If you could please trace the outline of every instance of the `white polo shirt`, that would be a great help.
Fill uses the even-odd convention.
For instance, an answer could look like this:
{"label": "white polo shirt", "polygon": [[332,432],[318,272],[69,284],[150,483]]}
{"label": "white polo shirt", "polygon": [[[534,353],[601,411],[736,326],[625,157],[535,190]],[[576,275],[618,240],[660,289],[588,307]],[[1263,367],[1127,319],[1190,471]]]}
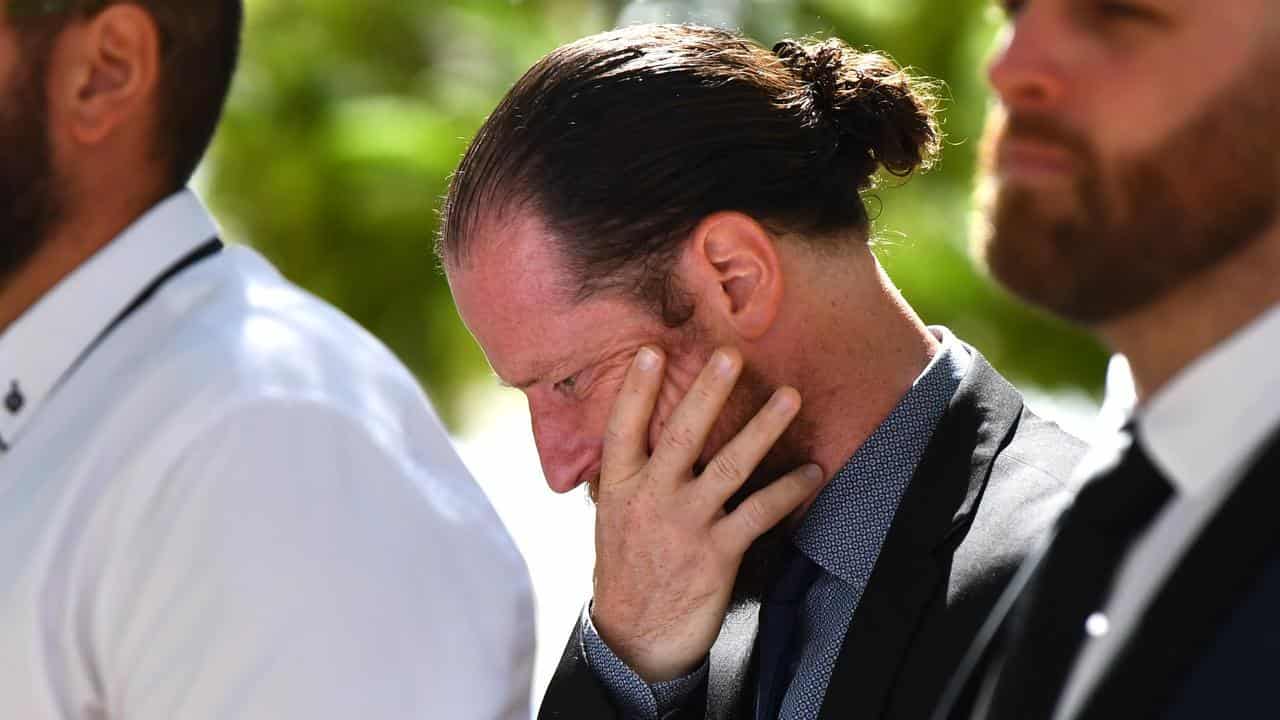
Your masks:
{"label": "white polo shirt", "polygon": [[156,278],[216,235],[216,227],[193,194],[184,191],[164,201],[52,290],[0,336],[0,676],[0,718],[7,720],[316,720],[528,717],[533,643],[532,599],[525,565],[490,506],[459,460],[416,381],[380,343],[339,312],[287,283],[263,258],[245,247],[229,247],[178,272],[99,343],[94,340]]}

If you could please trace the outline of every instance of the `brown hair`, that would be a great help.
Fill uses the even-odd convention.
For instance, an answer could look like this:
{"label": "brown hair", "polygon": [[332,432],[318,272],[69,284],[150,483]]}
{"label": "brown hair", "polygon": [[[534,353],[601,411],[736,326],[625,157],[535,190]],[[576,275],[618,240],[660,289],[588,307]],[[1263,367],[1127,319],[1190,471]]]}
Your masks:
{"label": "brown hair", "polygon": [[700,220],[717,211],[740,210],[776,230],[837,246],[848,241],[848,231],[866,231],[870,223],[861,193],[873,186],[878,168],[901,177],[932,163],[941,140],[927,83],[915,80],[882,54],[856,51],[841,41],[782,41],[771,52],[751,40],[725,30],[685,25],[640,25],[592,36],[552,51],[520,79],[480,129],[454,175],[444,206],[438,253],[447,264],[464,264],[479,223],[504,221],[514,211],[531,208],[546,225],[568,265],[579,299],[603,289],[622,289],[653,305],[672,326],[683,322],[691,310],[674,308],[679,295],[668,272],[682,243]]}
{"label": "brown hair", "polygon": [[243,19],[243,0],[46,0],[29,9],[23,7],[31,3],[15,1],[16,11],[11,12],[8,20],[18,31],[30,66],[42,68],[58,33],[72,22],[92,16],[113,4],[127,2],[144,8],[153,18],[160,34],[161,50],[156,150],[167,165],[168,177],[164,178],[169,189],[176,190],[188,182],[209,146],[218,124],[238,60]]}

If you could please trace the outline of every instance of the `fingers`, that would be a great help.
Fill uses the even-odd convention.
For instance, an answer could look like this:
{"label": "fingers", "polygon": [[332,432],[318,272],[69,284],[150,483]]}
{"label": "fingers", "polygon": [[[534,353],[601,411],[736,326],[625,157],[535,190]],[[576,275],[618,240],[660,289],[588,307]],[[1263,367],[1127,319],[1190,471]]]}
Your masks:
{"label": "fingers", "polygon": [[713,536],[723,549],[741,556],[753,542],[788,516],[819,491],[826,484],[826,477],[818,466],[810,465],[786,475],[745,499],[734,511],[718,521],[712,529]]}
{"label": "fingers", "polygon": [[648,461],[648,429],[661,385],[664,358],[660,352],[650,347],[642,347],[631,364],[610,416],[606,429],[602,453],[602,477],[629,477]]}
{"label": "fingers", "polygon": [[699,479],[699,494],[715,507],[721,507],[743,484],[797,415],[801,404],[800,394],[794,388],[784,387],[777,390],[766,404],[751,420],[709,463]]}
{"label": "fingers", "polygon": [[655,477],[674,482],[689,478],[691,469],[703,450],[708,436],[733,388],[742,369],[742,359],[739,352],[730,348],[721,348],[714,352],[686,395],[666,422],[650,461]]}

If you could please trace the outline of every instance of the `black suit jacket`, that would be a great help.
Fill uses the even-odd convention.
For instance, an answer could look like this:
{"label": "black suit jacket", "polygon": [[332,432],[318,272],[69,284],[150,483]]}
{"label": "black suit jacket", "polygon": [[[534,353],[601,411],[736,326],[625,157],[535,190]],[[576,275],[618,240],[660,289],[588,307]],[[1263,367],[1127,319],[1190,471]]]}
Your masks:
{"label": "black suit jacket", "polygon": [[[1240,483],[1192,545],[1167,581],[1162,585],[1123,647],[1108,662],[1101,679],[1070,720],[1129,718],[1280,717],[1280,700],[1273,685],[1280,674],[1280,520],[1280,436],[1273,437],[1254,458]],[[955,683],[953,704],[939,708],[936,718],[987,718],[978,704],[981,689],[993,681],[1008,642],[1007,613],[998,613],[984,633],[991,636],[973,649]],[[1061,696],[1068,678],[1039,675],[1031,692]],[[1024,590],[1016,582],[999,605],[1010,608]]]}
{"label": "black suit jacket", "polygon": [[[868,586],[855,613],[828,688],[821,717],[906,718],[927,718],[981,625],[1028,551],[1042,538],[1069,497],[1067,479],[1085,449],[1081,442],[1026,409],[1019,393],[973,350],[974,362],[942,418],[899,507]],[[711,653],[708,681],[675,716],[682,719],[703,718],[749,720],[754,716],[756,607],[744,607],[731,612]],[[540,720],[622,718],[585,660],[579,628],[575,628],[539,712]]]}

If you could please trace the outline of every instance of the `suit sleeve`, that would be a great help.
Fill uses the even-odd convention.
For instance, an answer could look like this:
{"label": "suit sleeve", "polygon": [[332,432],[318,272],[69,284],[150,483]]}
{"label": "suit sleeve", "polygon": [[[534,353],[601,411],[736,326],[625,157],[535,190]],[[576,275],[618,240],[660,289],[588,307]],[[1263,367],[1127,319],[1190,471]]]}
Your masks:
{"label": "suit sleeve", "polygon": [[708,666],[706,662],[691,674],[663,683],[647,684],[611,650],[595,630],[587,606],[577,623],[543,702],[539,716],[540,720],[565,718],[616,718],[620,720],[682,720],[702,717],[699,709],[705,705]]}
{"label": "suit sleeve", "polygon": [[206,430],[160,477],[144,481],[149,489],[116,530],[110,563],[96,602],[95,643],[108,716],[136,720],[351,720],[418,720],[425,717],[521,720],[529,717],[532,610],[525,571],[500,550],[485,512],[449,488],[472,481],[466,475],[447,477],[449,463],[426,467],[413,463],[359,418],[310,402],[264,402],[235,410]]}

